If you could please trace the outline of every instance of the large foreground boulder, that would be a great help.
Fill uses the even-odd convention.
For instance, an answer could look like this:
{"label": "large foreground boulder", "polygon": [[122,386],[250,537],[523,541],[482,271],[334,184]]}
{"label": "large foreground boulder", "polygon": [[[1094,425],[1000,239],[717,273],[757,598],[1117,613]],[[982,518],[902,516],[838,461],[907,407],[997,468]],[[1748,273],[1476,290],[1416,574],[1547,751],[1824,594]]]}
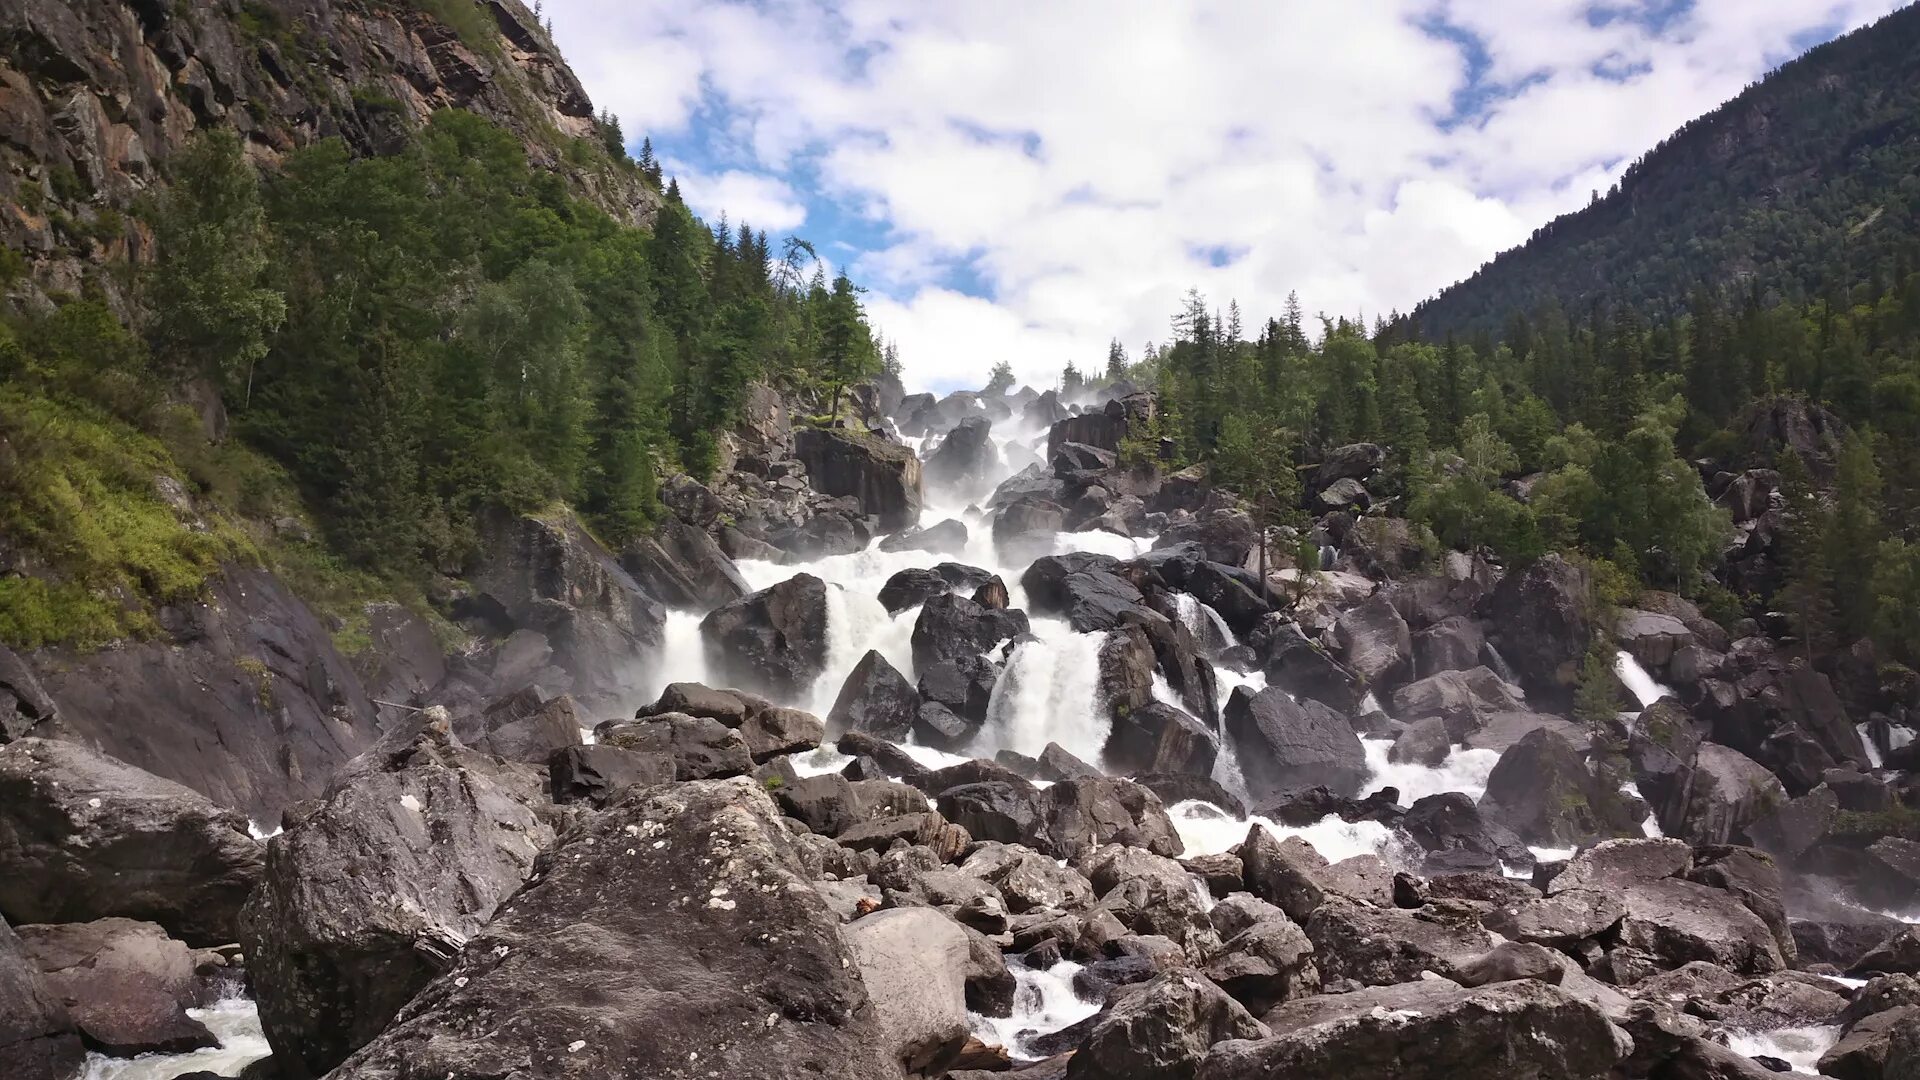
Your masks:
{"label": "large foreground boulder", "polygon": [[787,700],[802,698],[826,666],[827,584],[818,577],[803,573],[708,613],[700,625],[709,666],[725,681]]}
{"label": "large foreground boulder", "polygon": [[29,737],[0,748],[0,914],[15,923],[77,922],[117,916],[154,922],[192,945],[219,945],[235,940],[240,910],[261,873],[262,844],[248,834],[246,820],[185,787],[71,743]]}
{"label": "large foreground boulder", "polygon": [[29,956],[6,920],[0,917],[0,1075],[21,1080],[64,1080],[76,1074],[85,1052],[71,1018],[59,995],[48,987],[37,963]]}
{"label": "large foreground boulder", "polygon": [[449,962],[531,873],[535,857],[552,840],[552,832],[494,772],[493,760],[461,746],[442,723],[431,722],[416,733],[396,732],[342,770],[322,802],[287,822],[286,831],[269,842],[265,878],[245,909],[241,937],[259,1004],[262,1025],[282,1070],[295,1077],[320,1076],[384,1029],[408,999]]}
{"label": "large foreground boulder", "polygon": [[766,791],[743,779],[695,782],[632,790],[612,807],[582,822],[542,863],[542,874],[514,898],[441,976],[419,993],[388,1029],[333,1072],[331,1080],[536,1076],[554,1080],[706,1080],[711,1077],[856,1080],[900,1075],[889,1037],[826,900],[810,886],[803,858]]}
{"label": "large foreground boulder", "polygon": [[1203,976],[1187,970],[1165,973],[1138,987],[1129,989],[1112,1007],[1092,1020],[1089,1032],[1066,1069],[1067,1080],[1104,1080],[1111,1077],[1126,1077],[1132,1080],[1188,1080],[1213,1045],[1229,1039],[1260,1039],[1269,1031],[1230,996]]}
{"label": "large foreground boulder", "polygon": [[1390,1076],[1398,1080],[1547,1080],[1606,1077],[1632,1046],[1596,1007],[1554,986],[1527,979],[1470,989],[1439,979],[1286,1002],[1262,1017],[1273,1034],[1265,1040],[1226,1042],[1214,1048],[1197,1071],[1198,1080],[1354,1080]]}

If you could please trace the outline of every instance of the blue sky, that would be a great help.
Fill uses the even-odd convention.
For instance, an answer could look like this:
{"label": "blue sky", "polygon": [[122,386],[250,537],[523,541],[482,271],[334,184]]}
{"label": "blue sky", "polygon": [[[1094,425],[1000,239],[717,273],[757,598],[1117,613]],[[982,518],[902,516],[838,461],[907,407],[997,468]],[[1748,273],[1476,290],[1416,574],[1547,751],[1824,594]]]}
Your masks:
{"label": "blue sky", "polygon": [[613,109],[635,142],[645,133],[700,213],[806,238],[868,288],[869,312],[900,345],[909,383],[940,389],[979,384],[994,361],[1009,360],[1024,380],[1050,385],[1068,360],[1097,365],[1115,335],[1131,349],[1167,337],[1168,318],[1188,288],[1240,304],[1250,323],[1277,312],[1293,290],[1308,310],[1350,314],[1406,309],[1603,188],[1661,138],[1792,56],[1898,6],[1885,0],[1369,0],[1365,3],[1162,3],[1157,0],[975,0],[953,5],[883,0],[547,0],[559,43],[597,103]]}

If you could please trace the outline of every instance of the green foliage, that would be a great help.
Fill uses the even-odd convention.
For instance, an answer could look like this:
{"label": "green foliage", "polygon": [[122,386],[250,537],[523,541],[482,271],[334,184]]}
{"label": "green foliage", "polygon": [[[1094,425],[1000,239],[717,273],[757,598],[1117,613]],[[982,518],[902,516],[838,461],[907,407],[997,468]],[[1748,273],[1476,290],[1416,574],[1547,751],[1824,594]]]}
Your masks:
{"label": "green foliage", "polygon": [[1604,635],[1596,635],[1584,658],[1576,687],[1573,711],[1576,718],[1591,726],[1613,719],[1620,709],[1620,695],[1618,678],[1614,669],[1615,647]]}
{"label": "green foliage", "polygon": [[1004,394],[1014,386],[1015,378],[1010,362],[1002,360],[993,365],[985,389],[988,394]]}

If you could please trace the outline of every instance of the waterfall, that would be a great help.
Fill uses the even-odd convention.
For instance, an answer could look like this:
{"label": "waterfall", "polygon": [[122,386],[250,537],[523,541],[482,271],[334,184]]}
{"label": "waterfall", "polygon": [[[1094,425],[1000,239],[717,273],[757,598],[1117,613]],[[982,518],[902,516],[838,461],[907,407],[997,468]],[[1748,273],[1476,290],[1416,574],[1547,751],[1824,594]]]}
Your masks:
{"label": "waterfall", "polygon": [[987,722],[974,749],[987,752],[1008,749],[1035,757],[1052,741],[1090,764],[1099,765],[1111,724],[1098,703],[1098,656],[1104,633],[1075,633],[1063,619],[1039,618],[1032,620],[1033,639],[1017,645],[991,695]]}
{"label": "waterfall", "polygon": [[1008,1018],[995,1018],[969,1013],[969,1019],[973,1034],[985,1044],[1003,1046],[1016,1060],[1031,1061],[1038,1056],[1028,1051],[1028,1041],[1035,1036],[1053,1033],[1086,1019],[1099,1011],[1101,1004],[1080,999],[1073,989],[1073,976],[1083,968],[1076,962],[1063,960],[1044,971],[1031,969],[1018,959],[1010,957],[1006,965],[1017,982],[1012,1012]]}
{"label": "waterfall", "polygon": [[129,1058],[109,1057],[90,1051],[76,1080],[165,1080],[191,1072],[205,1071],[235,1077],[246,1066],[272,1053],[261,1027],[255,1003],[237,996],[227,997],[206,1008],[188,1009],[188,1015],[204,1024],[219,1042],[217,1046],[184,1053],[151,1053]]}
{"label": "waterfall", "polygon": [[1661,698],[1671,694],[1671,690],[1656,682],[1652,677],[1628,651],[1618,650],[1615,659],[1615,672],[1643,709]]}

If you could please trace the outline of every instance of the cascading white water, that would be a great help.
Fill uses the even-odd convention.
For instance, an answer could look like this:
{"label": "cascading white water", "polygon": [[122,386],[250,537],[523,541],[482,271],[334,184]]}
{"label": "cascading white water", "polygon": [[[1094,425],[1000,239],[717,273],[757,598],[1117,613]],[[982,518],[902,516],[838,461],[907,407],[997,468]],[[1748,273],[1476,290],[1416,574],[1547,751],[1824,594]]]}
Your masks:
{"label": "cascading white water", "polygon": [[219,1041],[219,1046],[180,1054],[148,1054],[130,1058],[115,1058],[89,1052],[78,1080],[169,1080],[190,1072],[206,1071],[225,1076],[237,1076],[244,1067],[269,1055],[271,1051],[261,1028],[256,1007],[252,1001],[238,997],[228,997],[207,1008],[188,1010],[188,1014],[206,1026]]}
{"label": "cascading white water", "polygon": [[1652,704],[1660,698],[1671,694],[1671,690],[1657,682],[1630,653],[1624,650],[1618,650],[1615,660],[1615,670],[1619,678],[1643,708]]}
{"label": "cascading white water", "polygon": [[1750,1057],[1766,1056],[1789,1062],[1794,1073],[1818,1075],[1817,1062],[1840,1038],[1839,1026],[1799,1026],[1758,1032],[1734,1031],[1728,1033],[1728,1047],[1737,1053]]}
{"label": "cascading white water", "polygon": [[994,689],[977,750],[1006,749],[1036,757],[1052,741],[1088,763],[1098,765],[1112,725],[1098,705],[1098,656],[1105,634],[1074,632],[1063,619],[1038,618],[1031,620],[1034,639],[1017,645]]}
{"label": "cascading white water", "polygon": [[1438,766],[1431,767],[1411,762],[1390,762],[1387,757],[1394,740],[1362,738],[1370,775],[1365,787],[1369,792],[1387,786],[1398,788],[1400,804],[1409,806],[1420,798],[1448,792],[1461,792],[1476,800],[1485,792],[1489,777],[1499,758],[1499,752],[1491,749],[1453,748]]}
{"label": "cascading white water", "polygon": [[1230,816],[1208,803],[1190,800],[1173,804],[1168,813],[1183,843],[1185,857],[1221,853],[1245,840],[1251,824],[1260,824],[1277,838],[1298,837],[1309,843],[1324,857],[1333,862],[1364,854],[1379,855],[1391,862],[1399,860],[1394,833],[1387,826],[1374,821],[1346,822],[1333,815],[1305,827],[1288,826],[1257,815],[1243,819]]}
{"label": "cascading white water", "polygon": [[1007,964],[1017,983],[1011,1016],[1004,1018],[994,1018],[976,1014],[969,1014],[971,1030],[983,1043],[1004,1047],[1013,1058],[1024,1061],[1038,1058],[1028,1048],[1028,1041],[1034,1036],[1053,1033],[1086,1019],[1100,1010],[1100,1003],[1082,1000],[1074,993],[1072,978],[1083,966],[1071,961],[1061,961],[1044,971],[1033,970],[1017,959],[1009,958]]}

